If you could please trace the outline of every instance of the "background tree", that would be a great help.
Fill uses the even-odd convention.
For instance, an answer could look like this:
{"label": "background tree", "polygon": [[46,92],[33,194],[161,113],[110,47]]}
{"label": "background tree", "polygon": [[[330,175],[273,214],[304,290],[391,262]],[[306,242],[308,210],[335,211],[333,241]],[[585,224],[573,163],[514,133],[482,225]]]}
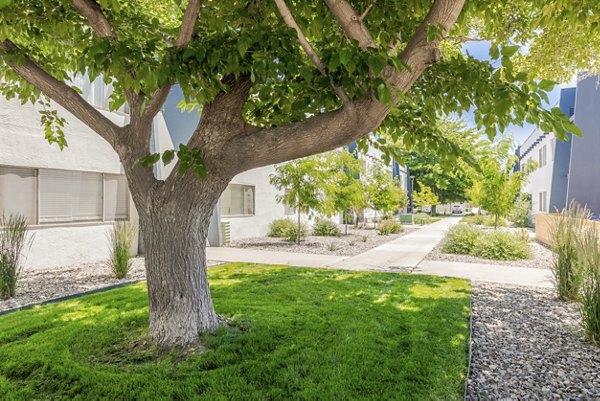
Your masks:
{"label": "background tree", "polygon": [[[599,24],[598,0],[583,0],[577,3],[515,0],[505,2],[450,0],[372,2],[339,0],[287,3],[283,0],[244,2],[226,0],[218,2],[155,0],[3,0],[0,16],[0,91],[4,96],[51,106],[42,116],[48,141],[65,147],[64,122],[53,108],[57,103],[112,145],[121,160],[141,223],[146,259],[151,336],[160,346],[185,345],[197,341],[199,332],[212,331],[224,322],[213,308],[206,272],[205,242],[211,215],[220,195],[234,176],[244,171],[331,150],[358,139],[362,148],[369,146],[368,132],[377,132],[372,147],[400,140],[409,146],[433,148],[456,156],[460,149],[441,143],[436,131],[438,116],[474,109],[475,122],[492,137],[512,123],[534,122],[561,138],[579,130],[557,109],[545,110],[543,104],[553,83],[513,65],[520,43],[531,49],[555,42],[550,35],[577,31],[577,40],[562,41],[556,48],[570,47],[569,68],[587,69],[593,28]],[[173,84],[180,84],[188,108],[199,107],[201,118],[189,142],[178,150],[149,154],[153,118],[161,109]],[[76,73],[103,80],[114,88],[110,102],[112,110],[128,102],[129,121],[124,127],[115,124],[83,98],[70,81]],[[481,61],[461,52],[467,35],[490,40],[493,62]],[[174,172],[163,181],[156,179],[149,167],[160,160],[171,162],[178,155]],[[554,57],[545,57],[539,63],[555,63]]]}
{"label": "background tree", "polygon": [[422,185],[420,190],[413,192],[413,200],[416,205],[421,208],[427,206],[431,206],[431,214],[434,214],[435,210],[435,206],[439,205],[439,200],[438,196],[434,193],[430,187]]}
{"label": "background tree", "polygon": [[361,178],[364,174],[363,164],[351,152],[345,151],[335,151],[327,155],[326,164],[331,173],[326,189],[327,203],[332,206],[330,212],[341,213],[345,228],[345,233],[348,234],[348,229],[349,211],[353,214],[367,206],[367,200],[365,190],[365,186]]}
{"label": "background tree", "polygon": [[472,186],[470,171],[471,165],[486,144],[481,139],[482,133],[466,126],[462,120],[443,120],[438,123],[439,136],[461,148],[458,157],[451,159],[436,149],[431,148],[419,149],[414,148],[409,149],[401,143],[398,147],[398,151],[402,154],[402,160],[409,167],[411,175],[415,177],[415,188],[419,189],[423,186],[429,187],[432,192],[438,196],[440,204],[465,201],[467,197],[466,191]]}
{"label": "background tree", "polygon": [[310,213],[311,211],[324,212],[331,209],[327,205],[328,200],[325,194],[325,186],[328,180],[329,171],[322,168],[323,160],[321,156],[313,156],[295,160],[276,166],[276,172],[270,178],[270,183],[280,190],[284,191],[283,195],[278,195],[277,200],[295,209],[297,214],[297,229],[296,242],[300,244],[302,223],[301,220],[301,212]]}
{"label": "background tree", "polygon": [[376,218],[378,212],[381,217],[387,218],[399,209],[407,206],[408,200],[406,192],[401,188],[399,180],[392,177],[391,171],[387,171],[380,162],[375,162],[371,164],[365,180],[365,185],[367,197],[367,205],[376,212]]}
{"label": "background tree", "polygon": [[499,218],[508,216],[512,210],[514,204],[520,192],[525,179],[525,175],[523,171],[513,172],[513,169],[518,160],[515,155],[511,152],[512,138],[505,137],[491,145],[492,151],[489,156],[483,159],[480,163],[481,171],[475,174],[473,180],[480,182],[480,197],[479,202],[481,207],[488,212],[495,216],[495,228],[498,227]]}

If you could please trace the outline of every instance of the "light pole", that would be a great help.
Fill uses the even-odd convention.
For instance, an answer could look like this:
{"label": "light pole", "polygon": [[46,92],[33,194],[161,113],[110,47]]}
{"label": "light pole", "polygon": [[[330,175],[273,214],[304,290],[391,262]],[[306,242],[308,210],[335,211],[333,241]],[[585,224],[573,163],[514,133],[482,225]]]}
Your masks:
{"label": "light pole", "polygon": [[415,176],[411,175],[410,176],[410,181],[409,196],[410,208],[410,212],[411,214],[414,213],[413,191],[414,184],[414,180]]}

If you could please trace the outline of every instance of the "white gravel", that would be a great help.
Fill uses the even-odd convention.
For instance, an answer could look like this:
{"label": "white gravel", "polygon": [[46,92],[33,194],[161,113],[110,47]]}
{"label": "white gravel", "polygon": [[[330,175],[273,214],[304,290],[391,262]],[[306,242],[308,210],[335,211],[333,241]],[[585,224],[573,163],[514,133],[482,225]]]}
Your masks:
{"label": "white gravel", "polygon": [[[121,280],[115,278],[106,263],[91,263],[41,270],[25,269],[22,274],[17,284],[17,296],[8,300],[0,300],[0,312],[42,302],[56,298],[79,293],[129,281],[145,279],[144,260],[143,256],[132,259],[132,267],[126,278]],[[218,263],[209,261],[208,266]]]}
{"label": "white gravel", "polygon": [[338,237],[308,236],[298,244],[287,241],[281,238],[261,237],[250,238],[232,241],[230,247],[255,249],[299,253],[332,255],[345,256],[354,256],[391,241],[409,233],[421,229],[417,226],[404,226],[404,231],[399,234],[395,234],[384,236],[380,235],[373,229],[349,230],[348,235],[342,235]]}
{"label": "white gravel", "polygon": [[579,322],[579,316],[575,305],[557,300],[552,290],[546,289],[475,283],[473,287],[473,327],[471,372],[468,383],[468,400],[600,400],[600,349],[585,342]]}

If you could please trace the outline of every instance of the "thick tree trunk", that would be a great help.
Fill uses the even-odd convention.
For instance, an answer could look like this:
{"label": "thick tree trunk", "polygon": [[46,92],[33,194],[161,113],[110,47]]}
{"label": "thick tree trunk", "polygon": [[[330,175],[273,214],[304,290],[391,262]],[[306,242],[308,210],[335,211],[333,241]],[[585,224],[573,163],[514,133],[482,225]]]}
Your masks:
{"label": "thick tree trunk", "polygon": [[136,186],[130,186],[140,217],[140,227],[145,249],[145,262],[149,302],[149,336],[161,347],[181,347],[196,343],[200,333],[213,331],[222,324],[223,320],[214,310],[208,283],[206,263],[206,239],[213,209],[221,193],[227,184],[226,180],[210,182],[193,177],[198,182],[187,181],[179,182],[169,189],[163,183],[145,193],[135,193]]}

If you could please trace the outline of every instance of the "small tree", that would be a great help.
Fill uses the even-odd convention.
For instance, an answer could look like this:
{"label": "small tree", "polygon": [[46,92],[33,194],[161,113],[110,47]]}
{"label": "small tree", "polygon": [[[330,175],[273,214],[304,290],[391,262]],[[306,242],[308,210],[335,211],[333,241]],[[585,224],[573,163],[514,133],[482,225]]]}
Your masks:
{"label": "small tree", "polygon": [[419,191],[415,191],[413,195],[413,200],[416,205],[421,208],[425,206],[430,206],[432,209],[432,215],[435,207],[439,204],[439,200],[438,196],[434,193],[430,187],[423,185]]}
{"label": "small tree", "polygon": [[328,210],[327,200],[324,191],[324,186],[327,180],[328,171],[322,168],[322,156],[318,155],[301,159],[297,159],[287,163],[276,166],[276,173],[270,177],[270,183],[280,190],[286,191],[277,197],[277,201],[296,209],[297,215],[297,229],[296,242],[300,243],[302,230],[301,213],[309,213],[313,211],[321,212],[320,211]]}
{"label": "small tree", "polygon": [[365,186],[360,176],[364,173],[362,163],[352,154],[346,151],[340,152],[333,152],[329,154],[326,160],[326,166],[331,172],[328,183],[326,187],[326,195],[328,199],[327,205],[330,206],[330,212],[341,213],[343,221],[345,225],[345,232],[348,233],[348,211],[354,212],[367,206],[367,199],[365,191]]}
{"label": "small tree", "polygon": [[378,163],[374,163],[369,170],[369,173],[366,179],[366,186],[367,202],[368,206],[381,215],[388,215],[407,205],[408,203],[407,193],[401,188],[399,180],[393,178],[390,172],[385,171],[382,164]]}

